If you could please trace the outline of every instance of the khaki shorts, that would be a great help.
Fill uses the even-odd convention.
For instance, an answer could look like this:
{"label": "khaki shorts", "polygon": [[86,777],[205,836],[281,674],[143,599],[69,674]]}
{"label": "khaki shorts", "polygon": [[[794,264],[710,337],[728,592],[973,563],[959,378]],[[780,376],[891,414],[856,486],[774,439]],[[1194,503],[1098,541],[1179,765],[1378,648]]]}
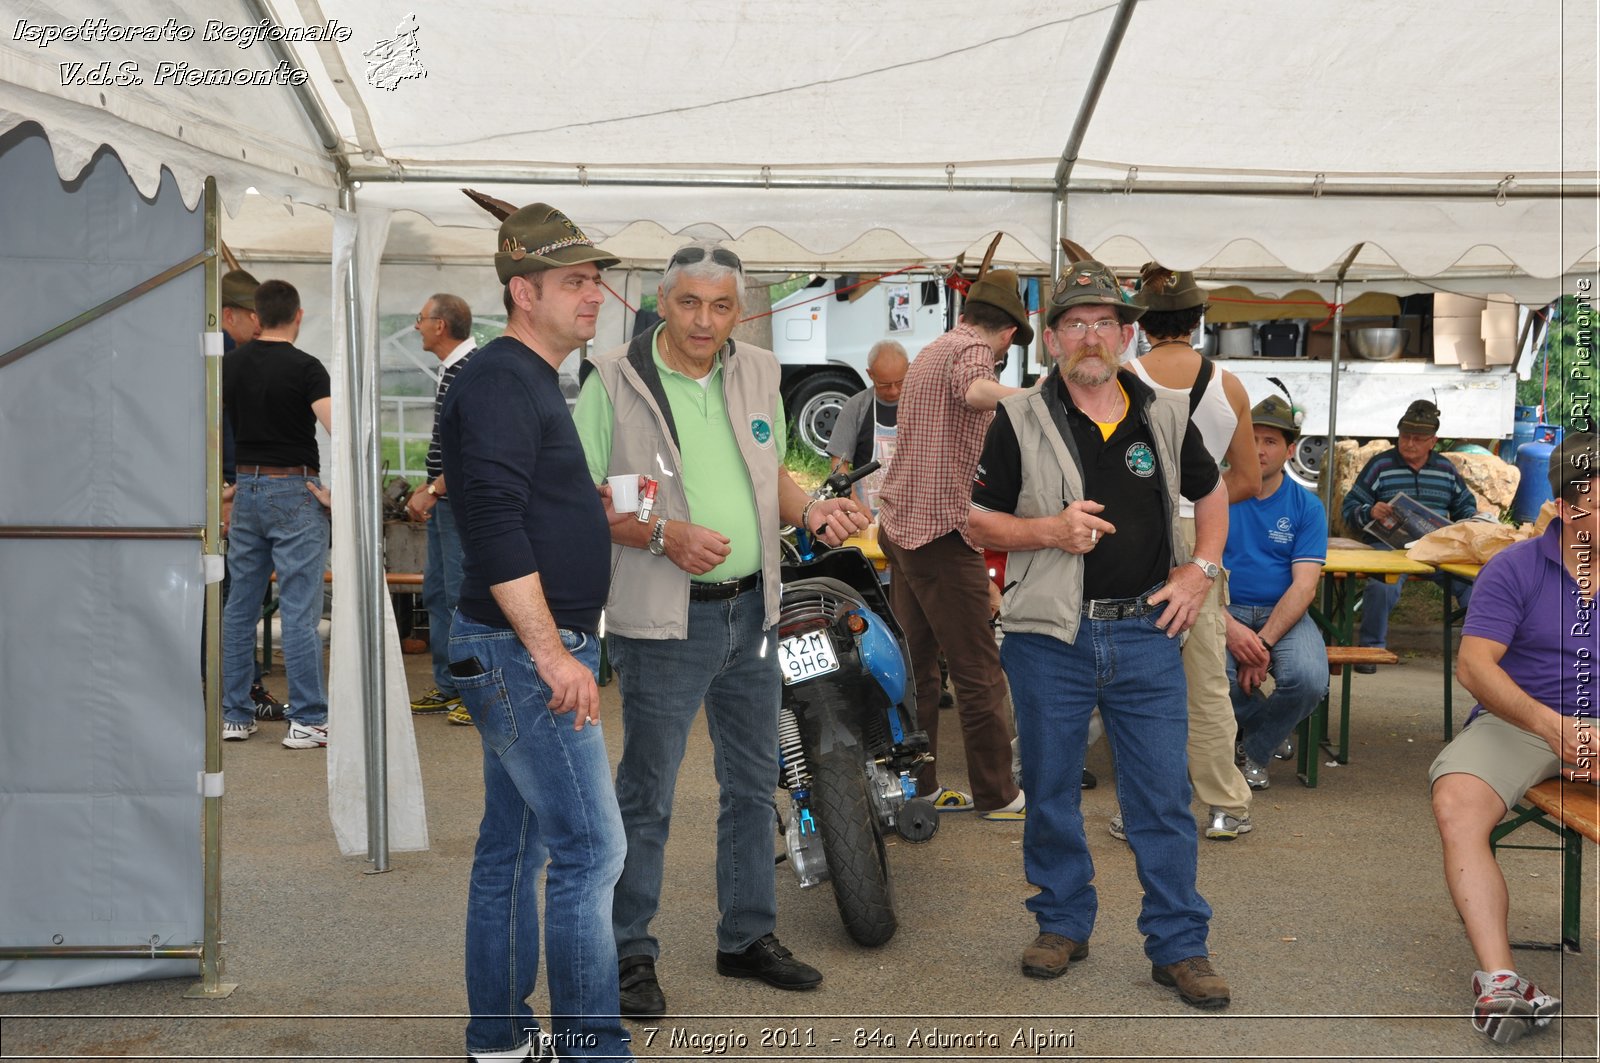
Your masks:
{"label": "khaki shorts", "polygon": [[1479,778],[1495,790],[1509,811],[1532,786],[1559,774],[1560,761],[1544,740],[1485,711],[1475,719],[1443,749],[1432,764],[1429,774],[1430,787],[1444,774],[1465,773]]}

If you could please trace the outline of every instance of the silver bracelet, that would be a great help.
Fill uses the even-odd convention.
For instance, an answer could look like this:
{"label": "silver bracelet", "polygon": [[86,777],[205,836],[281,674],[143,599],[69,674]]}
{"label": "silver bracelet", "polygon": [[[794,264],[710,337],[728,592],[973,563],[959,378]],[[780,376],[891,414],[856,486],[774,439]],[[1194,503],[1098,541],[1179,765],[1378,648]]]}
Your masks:
{"label": "silver bracelet", "polygon": [[809,515],[812,509],[821,500],[815,499],[811,499],[803,508],[799,524],[802,531],[809,535],[815,534],[811,529],[809,525]]}

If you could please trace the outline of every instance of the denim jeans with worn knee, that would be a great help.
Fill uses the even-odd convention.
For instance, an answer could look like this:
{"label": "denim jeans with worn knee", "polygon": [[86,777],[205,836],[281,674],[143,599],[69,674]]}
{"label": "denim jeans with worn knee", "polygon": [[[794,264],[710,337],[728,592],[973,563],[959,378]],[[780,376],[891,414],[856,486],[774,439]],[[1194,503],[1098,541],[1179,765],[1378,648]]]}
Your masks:
{"label": "denim jeans with worn knee", "polygon": [[[455,677],[482,741],[485,803],[471,876],[466,922],[467,1048],[470,1053],[507,1051],[541,1033],[526,1000],[535,988],[540,957],[539,876],[545,870],[544,948],[552,1015],[549,1033],[564,1059],[633,1058],[619,1017],[618,974],[610,927],[612,891],[622,866],[624,843],[601,726],[593,723],[575,731],[573,713],[553,713],[548,706],[550,692],[514,631],[480,624],[457,612],[452,628],[451,655],[454,662],[477,662],[477,674]],[[593,672],[598,668],[599,648],[596,636],[561,630],[562,645]]]}
{"label": "denim jeans with worn knee", "polygon": [[1162,965],[1205,954],[1211,910],[1196,888],[1198,843],[1186,763],[1187,696],[1178,642],[1156,627],[1155,614],[1113,621],[1083,619],[1074,644],[1037,633],[1007,633],[1001,651],[1014,702],[1028,806],[1022,846],[1027,880],[1040,891],[1026,903],[1042,932],[1056,933],[1078,942],[1088,942],[1097,914],[1094,868],[1085,836],[1080,801],[1086,730],[1097,703],[1115,756],[1118,801],[1144,895],[1138,924],[1150,962]]}
{"label": "denim jeans with worn knee", "polygon": [[776,828],[777,720],[782,688],[773,631],[763,631],[764,598],[759,587],[726,601],[690,601],[686,640],[657,640],[612,636],[609,643],[623,701],[624,744],[615,784],[627,837],[627,859],[616,893],[613,922],[618,956],[659,956],[659,942],[648,930],[658,909],[676,778],[692,722],[703,701],[720,794],[717,828],[716,883],[719,913],[716,948],[725,952],[740,952],[775,928],[776,918],[774,843]]}
{"label": "denim jeans with worn knee", "polygon": [[[1401,574],[1392,584],[1371,576],[1366,581],[1361,606],[1358,645],[1363,646],[1387,647],[1389,619],[1398,602],[1407,577]],[[1458,604],[1464,608],[1470,599],[1472,585],[1471,581],[1457,580],[1455,584],[1455,594]],[[1439,583],[1437,577],[1419,577]]]}
{"label": "denim jeans with worn knee", "polygon": [[[1270,757],[1301,721],[1310,716],[1327,692],[1330,684],[1325,645],[1318,627],[1307,612],[1281,636],[1271,650],[1271,673],[1275,686],[1270,695],[1246,694],[1238,687],[1236,663],[1231,653],[1227,655],[1227,673],[1235,716],[1247,758],[1259,765],[1267,765]],[[1253,631],[1260,632],[1273,612],[1273,606],[1229,605],[1231,615]]]}
{"label": "denim jeans with worn knee", "polygon": [[448,501],[441,499],[432,509],[426,525],[427,554],[422,593],[423,604],[428,614],[434,687],[447,697],[457,696],[456,682],[449,672],[449,647],[452,619],[459,597],[463,574],[463,551],[452,508]]}
{"label": "denim jeans with worn knee", "polygon": [[256,677],[256,628],[261,619],[262,605],[273,571],[277,573],[281,642],[287,679],[287,717],[303,726],[326,725],[328,710],[323,674],[322,646],[318,631],[324,604],[324,578],[330,535],[329,513],[308,490],[308,483],[321,483],[315,477],[238,475],[227,550],[230,593],[223,611],[223,711],[225,722],[243,724],[255,721],[255,707],[248,691]]}

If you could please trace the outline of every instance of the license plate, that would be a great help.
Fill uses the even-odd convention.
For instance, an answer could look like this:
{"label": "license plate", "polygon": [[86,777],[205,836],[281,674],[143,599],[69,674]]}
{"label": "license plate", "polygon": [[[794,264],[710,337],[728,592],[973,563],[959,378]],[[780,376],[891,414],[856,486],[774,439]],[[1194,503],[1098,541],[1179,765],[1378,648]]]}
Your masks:
{"label": "license plate", "polygon": [[832,643],[825,631],[818,630],[783,639],[779,643],[779,654],[784,684],[789,685],[839,670],[840,665]]}

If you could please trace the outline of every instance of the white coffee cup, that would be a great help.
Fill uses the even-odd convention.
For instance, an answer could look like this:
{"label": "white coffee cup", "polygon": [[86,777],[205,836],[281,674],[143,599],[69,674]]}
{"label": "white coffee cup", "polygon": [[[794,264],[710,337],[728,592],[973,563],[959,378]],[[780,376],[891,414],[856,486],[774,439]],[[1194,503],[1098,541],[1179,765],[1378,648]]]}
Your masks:
{"label": "white coffee cup", "polygon": [[639,478],[638,474],[608,476],[607,481],[612,493],[612,506],[616,513],[636,513],[639,503]]}

